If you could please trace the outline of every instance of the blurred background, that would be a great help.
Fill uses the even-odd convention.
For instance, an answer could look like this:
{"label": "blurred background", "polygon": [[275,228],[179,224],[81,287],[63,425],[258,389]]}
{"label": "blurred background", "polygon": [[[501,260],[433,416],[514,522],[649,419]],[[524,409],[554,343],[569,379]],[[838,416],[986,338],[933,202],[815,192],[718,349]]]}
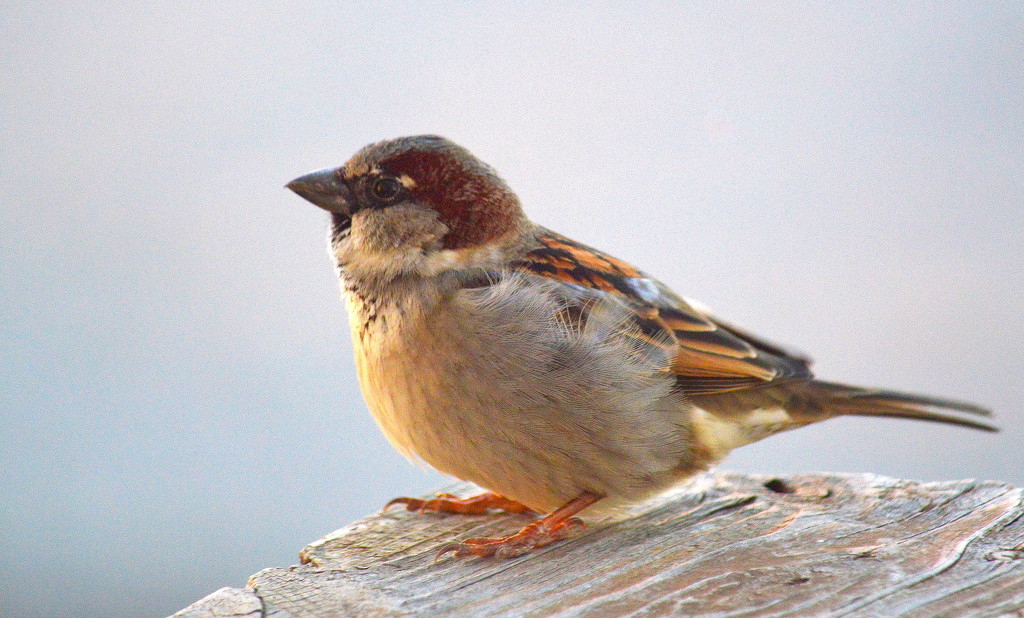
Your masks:
{"label": "blurred background", "polygon": [[373,426],[355,382],[345,313],[326,251],[327,216],[282,187],[300,173],[340,164],[367,142],[409,134],[440,133],[468,147],[504,174],[536,221],[634,263],[739,324],[812,353],[819,374],[830,379],[962,398],[992,406],[1004,431],[997,436],[912,422],[841,418],[736,451],[723,467],[748,472],[859,471],[926,480],[982,478],[1024,484],[1023,292],[1024,288],[1024,5],[1018,2],[809,4],[653,3],[474,5],[425,3],[339,6],[335,3],[8,3],[0,10],[0,615],[166,615],[223,586],[242,586],[260,568],[293,564],[304,544],[382,506],[391,497],[425,492],[447,481],[398,457]]}

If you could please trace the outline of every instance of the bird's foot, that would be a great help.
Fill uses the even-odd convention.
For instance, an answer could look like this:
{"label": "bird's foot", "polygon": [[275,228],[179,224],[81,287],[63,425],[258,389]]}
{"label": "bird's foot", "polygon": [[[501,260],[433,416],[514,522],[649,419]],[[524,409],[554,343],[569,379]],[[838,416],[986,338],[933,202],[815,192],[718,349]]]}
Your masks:
{"label": "bird's foot", "polygon": [[601,495],[584,491],[566,504],[533,523],[528,525],[514,535],[501,538],[471,538],[464,541],[444,545],[436,556],[435,561],[448,552],[454,552],[456,557],[469,556],[508,558],[518,556],[569,537],[581,531],[585,527],[584,522],[573,516],[588,506],[601,499]]}
{"label": "bird's foot", "polygon": [[509,513],[534,513],[530,508],[520,503],[493,493],[489,492],[466,498],[460,498],[454,495],[445,493],[437,494],[434,499],[426,500],[416,498],[400,497],[392,500],[384,507],[384,511],[396,504],[403,504],[407,510],[419,513],[430,512],[468,514],[481,514],[493,509],[502,510]]}
{"label": "bird's foot", "polygon": [[533,550],[573,536],[585,528],[585,524],[578,518],[572,517],[552,525],[543,518],[527,526],[514,535],[500,538],[471,538],[461,542],[449,543],[443,546],[435,558],[437,560],[446,553],[453,552],[456,557],[468,556],[510,558],[526,554]]}

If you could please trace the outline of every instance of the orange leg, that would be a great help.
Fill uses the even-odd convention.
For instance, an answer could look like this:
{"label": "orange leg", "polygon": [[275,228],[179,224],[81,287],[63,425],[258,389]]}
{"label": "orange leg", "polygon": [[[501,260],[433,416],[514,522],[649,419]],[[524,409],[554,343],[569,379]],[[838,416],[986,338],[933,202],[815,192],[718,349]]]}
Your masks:
{"label": "orange leg", "polygon": [[480,514],[492,509],[497,509],[512,513],[532,513],[533,511],[526,506],[513,500],[489,492],[466,498],[460,498],[451,494],[437,494],[436,499],[424,500],[415,498],[401,497],[392,500],[384,507],[384,511],[395,504],[404,504],[407,510],[422,513],[428,511],[446,513],[473,514]]}
{"label": "orange leg", "polygon": [[589,492],[583,492],[568,503],[535,522],[525,527],[516,534],[501,538],[471,538],[464,541],[445,545],[437,555],[436,560],[448,552],[454,552],[455,556],[472,556],[509,558],[525,554],[536,548],[542,547],[569,537],[583,528],[585,523],[573,516],[603,497]]}

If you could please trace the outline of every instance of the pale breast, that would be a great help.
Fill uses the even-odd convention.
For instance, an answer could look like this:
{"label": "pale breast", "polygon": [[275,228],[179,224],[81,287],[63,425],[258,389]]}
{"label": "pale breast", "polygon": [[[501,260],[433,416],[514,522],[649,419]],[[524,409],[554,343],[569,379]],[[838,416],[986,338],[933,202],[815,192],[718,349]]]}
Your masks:
{"label": "pale breast", "polygon": [[[507,275],[493,285],[436,295],[410,289],[383,310],[379,305],[371,324],[364,306],[350,301],[357,369],[368,407],[392,444],[407,456],[417,456],[441,471],[470,481],[543,511],[555,508],[584,490],[611,496],[634,496],[667,484],[690,453],[687,405],[674,391],[672,379],[662,370],[666,363],[655,350],[637,350],[637,338],[625,336],[623,310],[614,299],[580,297],[593,293],[529,275]],[[588,302],[588,321],[566,321],[573,304]]]}

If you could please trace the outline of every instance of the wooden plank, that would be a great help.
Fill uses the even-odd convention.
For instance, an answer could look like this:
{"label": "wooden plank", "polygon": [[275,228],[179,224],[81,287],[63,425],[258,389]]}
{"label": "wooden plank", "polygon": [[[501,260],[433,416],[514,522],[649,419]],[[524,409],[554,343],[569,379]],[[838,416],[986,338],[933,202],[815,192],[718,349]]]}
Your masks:
{"label": "wooden plank", "polygon": [[[253,576],[243,594],[253,595],[262,603],[258,614],[201,613],[194,604],[180,616],[347,616],[356,615],[621,616],[705,615],[752,616],[815,615],[850,616],[906,615],[911,616],[1024,615],[1024,497],[1021,490],[1001,483],[968,481],[922,483],[865,475],[809,474],[778,478],[709,472],[661,497],[590,525],[577,537],[511,560],[434,558],[442,545],[459,537],[508,535],[532,519],[528,515],[424,515],[398,510],[368,516],[321,539],[302,550],[302,565],[265,570]],[[474,488],[459,484],[446,490],[468,496]]]}

